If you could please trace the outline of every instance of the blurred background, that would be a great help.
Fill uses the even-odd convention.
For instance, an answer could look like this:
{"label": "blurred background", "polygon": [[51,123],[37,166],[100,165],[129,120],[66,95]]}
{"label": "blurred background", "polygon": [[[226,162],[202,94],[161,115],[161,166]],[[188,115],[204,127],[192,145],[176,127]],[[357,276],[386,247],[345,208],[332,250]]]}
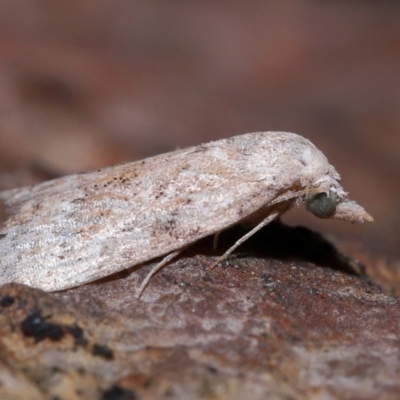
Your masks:
{"label": "blurred background", "polygon": [[302,210],[291,211],[284,219],[289,225],[303,224],[324,234],[355,238],[377,253],[399,261],[400,202],[400,3],[393,1],[305,1],[295,0],[243,2],[239,1],[91,0],[15,0],[0,2],[0,187],[5,188],[35,182],[48,177],[87,170],[125,161],[129,161],[190,145],[252,131],[280,130],[296,132],[308,138],[322,150],[341,175],[344,188],[374,216],[376,222],[358,226],[336,221],[321,221]]}

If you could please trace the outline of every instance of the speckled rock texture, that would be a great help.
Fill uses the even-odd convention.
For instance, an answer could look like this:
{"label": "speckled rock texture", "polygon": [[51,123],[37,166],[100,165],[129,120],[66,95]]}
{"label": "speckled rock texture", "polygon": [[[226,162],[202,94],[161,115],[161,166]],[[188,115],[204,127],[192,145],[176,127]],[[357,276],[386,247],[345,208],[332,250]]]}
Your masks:
{"label": "speckled rock texture", "polygon": [[[0,288],[0,346],[1,350],[0,395],[1,399],[138,399],[142,398],[193,399],[288,398],[395,399],[400,391],[399,330],[400,321],[399,300],[385,293],[369,279],[361,265],[340,253],[319,235],[304,228],[290,228],[274,222],[213,272],[206,268],[214,258],[209,254],[212,240],[204,240],[155,276],[139,301],[132,297],[133,288],[143,279],[150,266],[123,273],[102,281],[55,294],[49,294],[22,285],[6,284]],[[238,229],[221,235],[221,249],[241,233]]]}

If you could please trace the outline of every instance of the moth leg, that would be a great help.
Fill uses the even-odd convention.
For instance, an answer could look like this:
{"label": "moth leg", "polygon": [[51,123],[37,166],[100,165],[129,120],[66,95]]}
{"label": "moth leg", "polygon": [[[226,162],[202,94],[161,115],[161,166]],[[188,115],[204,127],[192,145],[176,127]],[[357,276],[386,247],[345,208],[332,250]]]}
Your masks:
{"label": "moth leg", "polygon": [[262,228],[267,225],[280,214],[282,213],[280,212],[274,212],[267,217],[246,234],[243,236],[220,257],[207,268],[211,270],[215,268],[217,264],[224,260],[239,246],[252,236]]}
{"label": "moth leg", "polygon": [[213,243],[213,250],[216,250],[218,246],[218,242],[220,234],[223,231],[218,231],[214,234]]}
{"label": "moth leg", "polygon": [[180,249],[165,256],[158,264],[153,267],[142,282],[139,288],[138,293],[136,297],[138,299],[140,298],[144,290],[152,277],[160,270],[169,262],[183,251],[183,249]]}

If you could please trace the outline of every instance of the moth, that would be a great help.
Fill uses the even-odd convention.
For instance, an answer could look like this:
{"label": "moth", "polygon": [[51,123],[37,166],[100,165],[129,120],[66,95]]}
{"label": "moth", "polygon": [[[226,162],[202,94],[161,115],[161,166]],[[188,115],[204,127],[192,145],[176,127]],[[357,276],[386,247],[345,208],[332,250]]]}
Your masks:
{"label": "moth", "polygon": [[48,291],[56,291],[84,284],[156,258],[163,257],[143,281],[138,291],[139,296],[153,275],[189,245],[208,235],[215,235],[237,224],[253,227],[210,267],[216,265],[253,234],[292,207],[304,203],[309,211],[319,218],[341,219],[352,222],[372,221],[372,217],[359,205],[350,199],[340,185],[340,176],[321,151],[308,140],[294,133],[278,132],[258,132],[245,134],[159,155],[139,161],[98,170],[94,172],[71,175],[31,186],[0,192],[0,199],[5,205],[8,217],[0,228],[0,283],[17,282]]}

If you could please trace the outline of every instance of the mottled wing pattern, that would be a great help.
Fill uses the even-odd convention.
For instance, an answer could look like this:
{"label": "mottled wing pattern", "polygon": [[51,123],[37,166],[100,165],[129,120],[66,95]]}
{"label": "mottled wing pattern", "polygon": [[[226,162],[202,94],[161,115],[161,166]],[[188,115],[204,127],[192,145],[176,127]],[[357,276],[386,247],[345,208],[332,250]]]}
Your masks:
{"label": "mottled wing pattern", "polygon": [[[200,146],[151,158],[146,160],[114,167],[91,173],[69,176],[28,188],[18,189],[0,194],[12,213],[1,233],[6,235],[0,241],[0,282],[18,281],[47,290],[62,289],[88,282],[162,255],[236,223],[247,214],[259,207],[259,192],[264,190],[257,181],[259,177],[246,172],[248,157],[239,153],[234,154],[235,148],[219,142],[215,145]],[[268,202],[268,196],[262,200]]]}

